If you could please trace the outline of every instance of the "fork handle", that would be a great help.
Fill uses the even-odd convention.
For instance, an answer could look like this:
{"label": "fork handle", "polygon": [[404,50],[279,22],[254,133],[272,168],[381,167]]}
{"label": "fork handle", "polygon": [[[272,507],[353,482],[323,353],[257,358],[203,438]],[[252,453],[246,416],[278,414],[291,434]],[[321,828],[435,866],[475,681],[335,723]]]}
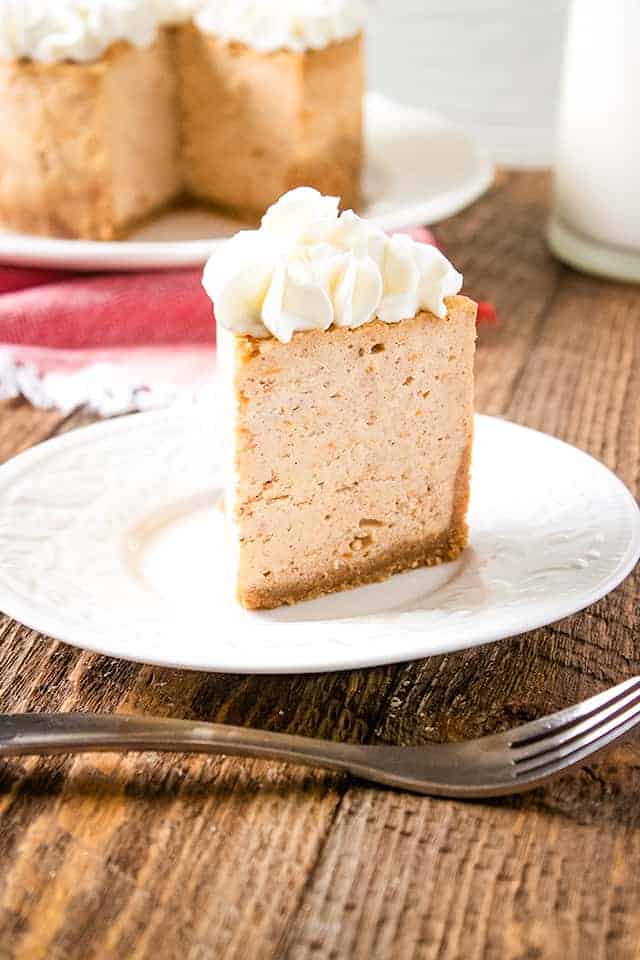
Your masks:
{"label": "fork handle", "polygon": [[264,758],[346,772],[365,779],[388,785],[419,789],[418,783],[412,786],[399,771],[394,774],[391,748],[380,746],[363,746],[235,726],[184,720],[87,713],[28,713],[12,715],[0,715],[0,758],[34,755],[77,754],[87,752],[125,752],[148,751],[233,755]]}
{"label": "fork handle", "polygon": [[0,716],[0,758],[35,755],[76,754],[87,752],[131,752],[148,751],[231,755],[262,758],[350,773],[358,778],[423,794],[438,795],[480,795],[474,790],[447,787],[445,752],[439,745],[424,745],[417,748],[350,744],[235,726],[185,720],[88,713],[28,713]]}
{"label": "fork handle", "polygon": [[28,713],[0,716],[0,757],[36,755],[75,754],[86,752],[125,752],[146,751],[221,754],[261,757],[297,763],[307,763],[339,770],[350,770],[352,764],[365,759],[366,751],[371,748],[235,726],[184,720],[87,713]]}

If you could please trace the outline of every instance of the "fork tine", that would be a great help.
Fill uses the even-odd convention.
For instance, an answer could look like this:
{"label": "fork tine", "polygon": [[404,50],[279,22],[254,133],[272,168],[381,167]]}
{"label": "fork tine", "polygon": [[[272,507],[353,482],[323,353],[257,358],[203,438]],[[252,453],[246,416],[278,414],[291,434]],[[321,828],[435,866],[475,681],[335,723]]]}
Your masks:
{"label": "fork tine", "polygon": [[557,748],[564,744],[575,740],[579,737],[599,728],[610,718],[619,715],[624,711],[640,702],[640,684],[636,689],[632,690],[622,697],[617,697],[597,710],[587,714],[586,718],[575,722],[570,722],[548,730],[546,734],[518,742],[526,745],[512,745],[513,760],[518,764],[527,759],[532,758]]}
{"label": "fork tine", "polygon": [[539,776],[543,770],[550,766],[562,768],[575,763],[582,757],[596,752],[640,722],[640,703],[636,702],[633,707],[615,715],[606,722],[592,729],[587,733],[557,747],[540,753],[514,765],[516,777],[525,777],[529,774]]}
{"label": "fork tine", "polygon": [[624,697],[628,693],[640,690],[640,677],[635,676],[578,704],[512,729],[498,736],[508,741],[510,747],[519,749],[536,740],[544,738],[587,718],[609,704]]}

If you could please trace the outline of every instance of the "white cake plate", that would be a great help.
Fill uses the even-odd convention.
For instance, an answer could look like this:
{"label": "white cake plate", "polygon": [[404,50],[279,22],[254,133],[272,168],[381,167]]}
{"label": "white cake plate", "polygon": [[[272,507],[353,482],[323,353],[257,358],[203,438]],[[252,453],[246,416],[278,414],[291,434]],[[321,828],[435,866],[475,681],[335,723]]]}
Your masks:
{"label": "white cake plate", "polygon": [[226,556],[219,508],[220,478],[216,422],[198,415],[166,411],[124,418],[80,430],[37,446],[0,468],[0,609],[33,629],[91,651],[157,665],[224,672],[270,673],[330,671],[408,660],[461,649],[509,637],[563,618],[594,602],[618,585],[636,564],[640,551],[640,512],[631,494],[611,472],[586,454],[551,437],[495,418],[477,417],[470,516],[470,546],[458,562],[402,574],[382,583],[269,612],[245,612],[229,597],[224,576]]}
{"label": "white cake plate", "polygon": [[[493,181],[493,167],[486,152],[477,145],[469,135],[437,114],[404,107],[379,94],[368,93],[365,103],[367,162],[365,176],[365,204],[360,212],[387,231],[434,223],[461,210],[480,196]],[[234,219],[202,210],[185,210],[164,214],[125,241],[115,242],[84,241],[32,236],[0,230],[0,262],[39,267],[83,270],[122,271],[164,268],[195,267],[202,265],[221,240],[247,225]]]}

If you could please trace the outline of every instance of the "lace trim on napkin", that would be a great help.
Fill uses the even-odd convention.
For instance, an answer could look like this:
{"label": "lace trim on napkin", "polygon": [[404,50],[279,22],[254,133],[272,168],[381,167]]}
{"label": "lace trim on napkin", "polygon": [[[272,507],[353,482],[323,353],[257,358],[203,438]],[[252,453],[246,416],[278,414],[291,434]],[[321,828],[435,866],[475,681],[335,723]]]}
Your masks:
{"label": "lace trim on napkin", "polygon": [[119,360],[99,359],[80,365],[74,355],[61,368],[58,351],[53,369],[47,369],[47,353],[35,350],[27,351],[21,348],[17,354],[10,348],[0,348],[0,400],[23,397],[36,407],[43,409],[57,409],[66,415],[79,408],[86,408],[103,417],[197,402],[213,388],[213,378],[206,374],[214,368],[213,351],[173,351],[142,351],[124,363]]}

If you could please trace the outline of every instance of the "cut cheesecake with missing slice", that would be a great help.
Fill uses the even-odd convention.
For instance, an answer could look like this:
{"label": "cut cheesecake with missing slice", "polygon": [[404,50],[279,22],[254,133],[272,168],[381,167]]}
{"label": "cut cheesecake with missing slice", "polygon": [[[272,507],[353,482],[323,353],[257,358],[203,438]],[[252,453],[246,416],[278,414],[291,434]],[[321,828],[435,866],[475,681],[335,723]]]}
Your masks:
{"label": "cut cheesecake with missing slice", "polygon": [[362,160],[364,69],[363,31],[367,10],[365,0],[314,0],[242,2],[233,0],[95,0],[12,0],[0,23],[0,225],[21,232],[106,241],[121,238],[150,217],[176,203],[197,201],[255,220],[288,189],[307,183],[327,193],[339,193],[348,206],[359,203]]}
{"label": "cut cheesecake with missing slice", "polygon": [[473,364],[476,304],[457,294],[463,280],[439,251],[401,235],[389,237],[348,211],[338,217],[338,201],[304,187],[287,194],[265,216],[260,230],[239,233],[205,268],[204,283],[214,303],[218,327],[219,359],[227,404],[225,505],[235,593],[240,604],[251,609],[269,608],[380,580],[407,569],[454,560],[465,546],[473,409]]}

